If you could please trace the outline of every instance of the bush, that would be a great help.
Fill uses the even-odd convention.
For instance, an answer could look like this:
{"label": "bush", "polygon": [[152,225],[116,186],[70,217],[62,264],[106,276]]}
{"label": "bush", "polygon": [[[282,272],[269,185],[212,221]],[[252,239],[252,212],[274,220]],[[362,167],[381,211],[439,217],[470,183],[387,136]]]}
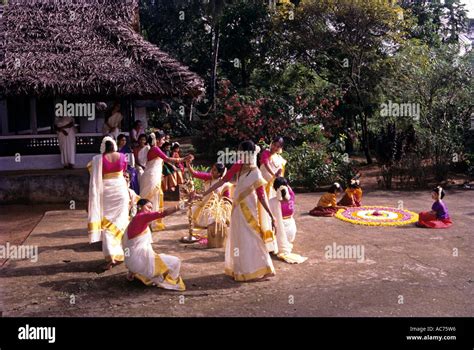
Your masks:
{"label": "bush", "polygon": [[332,144],[320,144],[303,142],[303,145],[288,148],[284,153],[283,156],[288,162],[285,175],[294,187],[302,187],[310,190],[314,190],[332,183],[336,181],[347,184],[350,179],[355,176],[356,172],[346,153],[342,153],[339,149],[339,140]]}

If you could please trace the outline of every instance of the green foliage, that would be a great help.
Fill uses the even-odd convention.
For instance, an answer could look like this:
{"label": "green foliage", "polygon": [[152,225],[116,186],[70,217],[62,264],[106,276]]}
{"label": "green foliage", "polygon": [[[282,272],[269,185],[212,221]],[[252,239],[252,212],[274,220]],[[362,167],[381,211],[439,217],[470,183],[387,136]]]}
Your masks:
{"label": "green foliage", "polygon": [[[209,82],[206,97],[194,105],[192,122],[188,108],[184,117],[176,109],[181,104],[190,105],[185,101],[171,101],[171,114],[155,113],[152,123],[172,128],[173,134],[201,134],[201,150],[215,156],[215,150],[236,146],[239,141],[248,138],[267,144],[277,133],[283,135],[287,141],[290,174],[298,184],[313,188],[336,178],[342,180],[351,170],[346,161],[341,161],[359,145],[369,161],[374,150],[382,170],[383,183],[391,185],[392,180],[412,186],[423,185],[432,174],[438,180],[446,179],[449,169],[466,169],[473,164],[470,158],[462,157],[462,165],[453,163],[453,154],[473,154],[467,145],[473,137],[468,130],[469,116],[472,112],[473,81],[472,72],[473,53],[460,58],[456,44],[459,35],[465,28],[465,12],[459,0],[448,0],[443,3],[422,1],[384,1],[324,0],[280,1],[276,10],[269,9],[265,1],[183,0],[141,1],[141,22],[143,32],[148,39],[187,65]],[[381,103],[389,102],[420,104],[420,116],[416,119],[381,114]],[[214,67],[217,75],[218,89],[214,88]]]}
{"label": "green foliage", "polygon": [[[395,162],[389,163],[384,158],[399,158],[396,167],[407,168],[403,163],[413,158],[422,166],[429,167],[437,182],[446,180],[453,162],[463,161],[457,156],[470,151],[466,149],[467,140],[469,136],[470,116],[473,110],[472,99],[474,92],[474,78],[470,64],[470,54],[463,57],[458,56],[459,49],[458,45],[448,45],[444,44],[437,48],[431,48],[417,40],[410,40],[398,55],[390,59],[389,64],[392,74],[385,79],[381,93],[382,102],[388,102],[416,104],[419,106],[419,115],[401,117],[393,115],[378,116],[373,125],[374,132],[378,134],[382,144],[387,148],[391,144],[392,140],[406,138],[408,129],[413,135],[412,147],[403,151],[401,155],[397,148],[377,152],[378,159],[381,165],[385,167],[395,166]],[[386,135],[384,130],[388,124],[394,128],[393,135]],[[428,175],[429,171],[422,171]]]}
{"label": "green foliage", "polygon": [[310,143],[304,142],[300,145],[291,147],[287,149],[283,152],[283,156],[288,162],[286,169],[286,175],[293,187],[303,187],[312,190],[328,185],[336,181],[347,183],[357,173],[344,150],[344,145],[343,138],[341,137],[331,144],[326,140],[324,143]]}
{"label": "green foliage", "polygon": [[[204,190],[204,181],[200,179],[196,178],[193,178],[194,187],[197,192],[203,192]],[[210,168],[206,166],[200,165],[196,165],[198,166],[193,166],[193,168],[195,171],[204,172],[209,172],[210,170]]]}

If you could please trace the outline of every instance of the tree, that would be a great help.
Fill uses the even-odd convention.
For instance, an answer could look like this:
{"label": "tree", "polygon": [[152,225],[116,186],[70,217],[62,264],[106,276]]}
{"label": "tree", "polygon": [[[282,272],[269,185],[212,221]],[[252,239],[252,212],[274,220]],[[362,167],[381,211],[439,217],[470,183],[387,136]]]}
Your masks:
{"label": "tree", "polygon": [[390,58],[389,63],[391,74],[384,77],[381,87],[381,94],[385,100],[414,104],[418,105],[419,111],[416,115],[403,117],[394,115],[378,116],[378,131],[388,125],[393,125],[400,132],[409,129],[413,129],[417,140],[415,150],[420,164],[427,162],[433,165],[437,181],[446,180],[450,165],[457,162],[462,162],[463,155],[469,134],[471,114],[474,110],[472,99],[474,92],[474,77],[470,62],[474,54],[473,52],[463,57],[458,56],[459,46],[454,44],[442,45],[437,48],[428,46],[419,40],[411,39],[397,55]]}
{"label": "tree", "polygon": [[352,117],[358,122],[361,145],[368,163],[372,162],[369,147],[369,140],[368,121],[374,113],[377,103],[373,92],[381,81],[384,71],[382,61],[395,52],[403,41],[405,23],[402,19],[400,8],[389,3],[375,0],[360,1],[342,0],[329,0],[325,1],[307,0],[302,2],[296,7],[293,21],[286,18],[280,19],[277,34],[285,43],[288,54],[281,59],[288,60],[297,60],[312,68],[318,75],[346,91],[344,102],[351,106]]}

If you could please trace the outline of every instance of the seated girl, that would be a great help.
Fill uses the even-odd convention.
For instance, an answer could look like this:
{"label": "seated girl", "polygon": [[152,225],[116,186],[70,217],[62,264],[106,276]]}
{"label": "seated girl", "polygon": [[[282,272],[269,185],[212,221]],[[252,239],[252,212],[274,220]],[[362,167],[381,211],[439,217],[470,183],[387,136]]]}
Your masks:
{"label": "seated girl", "polygon": [[168,208],[161,212],[152,212],[152,203],[146,199],[140,199],[137,204],[138,213],[131,221],[123,238],[123,246],[125,253],[125,264],[129,271],[127,276],[128,280],[132,280],[136,278],[148,286],[153,285],[166,289],[184,291],[185,286],[180,275],[181,262],[179,258],[169,255],[155,253],[152,246],[153,241],[149,225],[152,221],[162,218],[176,212],[181,208],[177,205],[171,208]]}
{"label": "seated girl", "polygon": [[296,264],[304,262],[307,258],[291,252],[292,251],[297,229],[293,216],[295,208],[295,194],[284,177],[276,177],[273,183],[273,187],[276,192],[276,196],[270,199],[269,202],[270,208],[275,218],[277,228],[276,230],[276,234],[278,250],[277,256],[281,259],[288,263]]}
{"label": "seated girl", "polygon": [[416,226],[427,228],[432,228],[436,229],[449,228],[452,224],[446,204],[441,200],[445,197],[445,193],[441,186],[438,186],[432,190],[432,198],[434,201],[430,212],[423,212],[419,213],[419,220]]}
{"label": "seated girl", "polygon": [[316,207],[312,209],[309,213],[310,215],[315,216],[329,217],[334,216],[338,209],[342,208],[337,206],[337,194],[342,192],[342,188],[339,183],[335,182],[330,188],[327,193],[323,194],[320,199]]}
{"label": "seated girl", "polygon": [[362,194],[362,190],[360,186],[360,181],[357,179],[351,179],[349,187],[345,190],[345,193],[343,197],[338,203],[339,206],[354,207],[360,207],[361,205]]}

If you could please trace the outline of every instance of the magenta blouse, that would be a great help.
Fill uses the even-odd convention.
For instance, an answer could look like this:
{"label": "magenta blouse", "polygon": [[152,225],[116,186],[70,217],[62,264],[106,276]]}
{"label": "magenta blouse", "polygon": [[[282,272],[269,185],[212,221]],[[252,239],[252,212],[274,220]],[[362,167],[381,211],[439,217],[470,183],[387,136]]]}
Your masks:
{"label": "magenta blouse", "polygon": [[103,155],[102,175],[115,172],[125,171],[127,167],[127,163],[125,154],[121,153],[120,152],[120,157],[117,161],[113,162],[111,162]]}

